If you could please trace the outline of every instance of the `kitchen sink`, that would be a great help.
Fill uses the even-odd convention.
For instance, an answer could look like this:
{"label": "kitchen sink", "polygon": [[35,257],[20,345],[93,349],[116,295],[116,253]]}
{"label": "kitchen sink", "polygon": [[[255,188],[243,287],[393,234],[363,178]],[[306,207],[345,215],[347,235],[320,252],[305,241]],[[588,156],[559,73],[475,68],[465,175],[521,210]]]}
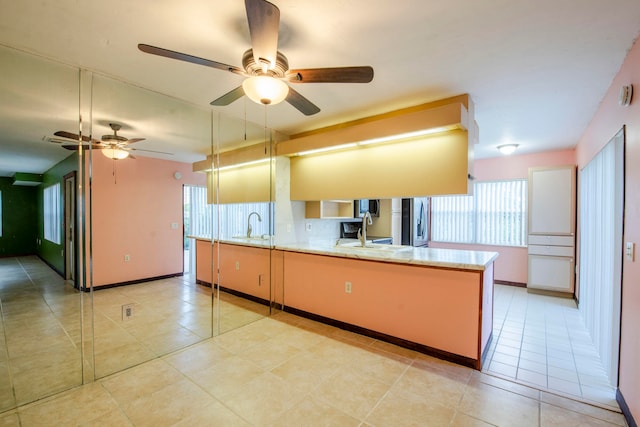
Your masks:
{"label": "kitchen sink", "polygon": [[338,243],[336,246],[337,248],[352,249],[356,251],[360,251],[384,253],[393,253],[405,251],[410,251],[414,248],[410,246],[387,244],[368,243],[364,246],[359,242],[349,242],[347,243]]}
{"label": "kitchen sink", "polygon": [[245,236],[247,235],[236,235],[231,238],[235,240],[240,240],[250,242],[262,242],[270,240],[273,237],[269,235],[253,235],[250,237]]}

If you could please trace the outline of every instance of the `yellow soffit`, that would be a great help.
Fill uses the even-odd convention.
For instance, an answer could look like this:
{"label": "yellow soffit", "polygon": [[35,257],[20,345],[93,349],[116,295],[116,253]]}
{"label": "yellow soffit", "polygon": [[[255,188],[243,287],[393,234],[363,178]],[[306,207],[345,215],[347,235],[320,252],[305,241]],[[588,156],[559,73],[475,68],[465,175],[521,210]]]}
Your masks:
{"label": "yellow soffit", "polygon": [[[221,169],[233,166],[240,166],[267,162],[270,158],[269,147],[262,143],[252,145],[220,153],[217,157],[216,165]],[[192,172],[206,172],[212,170],[212,157],[210,154],[207,159],[193,163],[192,168]]]}
{"label": "yellow soffit", "polygon": [[469,100],[467,95],[461,95],[456,97],[395,111],[313,131],[293,136],[288,140],[280,142],[276,145],[276,155],[292,156],[301,154],[344,148],[378,142],[388,142],[393,139],[403,139],[421,134],[458,129],[468,130],[470,120],[467,107]]}

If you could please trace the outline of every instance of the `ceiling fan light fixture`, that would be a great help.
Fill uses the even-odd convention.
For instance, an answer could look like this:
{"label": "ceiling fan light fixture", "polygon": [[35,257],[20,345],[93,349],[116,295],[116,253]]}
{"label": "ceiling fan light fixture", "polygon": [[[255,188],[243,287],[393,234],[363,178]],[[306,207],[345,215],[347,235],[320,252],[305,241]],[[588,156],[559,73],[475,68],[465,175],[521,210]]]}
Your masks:
{"label": "ceiling fan light fixture", "polygon": [[497,147],[497,149],[504,155],[509,155],[513,153],[518,147],[520,145],[516,144],[504,144]]}
{"label": "ceiling fan light fixture", "polygon": [[129,156],[129,152],[125,150],[118,148],[105,148],[101,150],[103,155],[109,159],[118,160],[126,158]]}
{"label": "ceiling fan light fixture", "polygon": [[269,76],[255,76],[245,79],[242,85],[245,94],[253,101],[259,104],[274,105],[284,101],[288,94],[289,88],[287,84],[280,80]]}

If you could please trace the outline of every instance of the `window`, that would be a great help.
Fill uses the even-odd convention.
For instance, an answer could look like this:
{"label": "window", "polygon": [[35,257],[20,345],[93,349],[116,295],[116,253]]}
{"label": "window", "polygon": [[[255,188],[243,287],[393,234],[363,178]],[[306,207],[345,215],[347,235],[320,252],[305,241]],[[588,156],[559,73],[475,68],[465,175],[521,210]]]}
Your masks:
{"label": "window", "polygon": [[432,198],[432,241],[447,242],[509,246],[526,246],[527,200],[527,180],[517,180],[474,183],[474,196],[440,196]]}
{"label": "window", "polygon": [[186,235],[202,237],[212,237],[212,205],[207,204],[207,187],[185,185],[185,205],[189,215],[185,215],[185,229]]}
{"label": "window", "polygon": [[187,186],[185,201],[189,206],[190,220],[184,222],[188,235],[200,237],[229,238],[246,235],[249,214],[256,211],[260,216],[260,220],[252,219],[252,235],[273,234],[270,228],[270,219],[273,215],[273,203],[247,203],[212,205],[207,203],[207,187]]}
{"label": "window", "polygon": [[59,244],[61,243],[61,229],[60,194],[60,184],[58,183],[44,189],[43,205],[44,219],[44,238],[54,243]]}

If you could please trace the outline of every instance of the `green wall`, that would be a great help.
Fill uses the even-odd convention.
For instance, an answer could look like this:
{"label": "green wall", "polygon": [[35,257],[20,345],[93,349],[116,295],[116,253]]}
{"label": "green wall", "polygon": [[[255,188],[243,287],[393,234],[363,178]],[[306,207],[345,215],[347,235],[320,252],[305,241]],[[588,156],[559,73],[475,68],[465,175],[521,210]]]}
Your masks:
{"label": "green wall", "polygon": [[69,173],[78,169],[78,153],[74,153],[53,167],[43,174],[43,184],[38,187],[38,200],[37,204],[38,208],[37,221],[37,235],[41,242],[38,251],[39,256],[60,274],[64,274],[64,257],[62,254],[64,247],[64,236],[63,227],[64,215],[61,211],[61,221],[59,225],[62,237],[61,244],[56,244],[44,239],[43,202],[43,196],[44,188],[48,187],[55,183],[60,183],[61,187],[60,198],[60,208],[64,210],[64,175]]}
{"label": "green wall", "polygon": [[28,255],[36,254],[37,250],[36,240],[37,236],[38,206],[37,207],[39,187],[21,186],[12,186],[13,178],[0,177],[0,188],[2,200],[2,236],[0,236],[0,257]]}

